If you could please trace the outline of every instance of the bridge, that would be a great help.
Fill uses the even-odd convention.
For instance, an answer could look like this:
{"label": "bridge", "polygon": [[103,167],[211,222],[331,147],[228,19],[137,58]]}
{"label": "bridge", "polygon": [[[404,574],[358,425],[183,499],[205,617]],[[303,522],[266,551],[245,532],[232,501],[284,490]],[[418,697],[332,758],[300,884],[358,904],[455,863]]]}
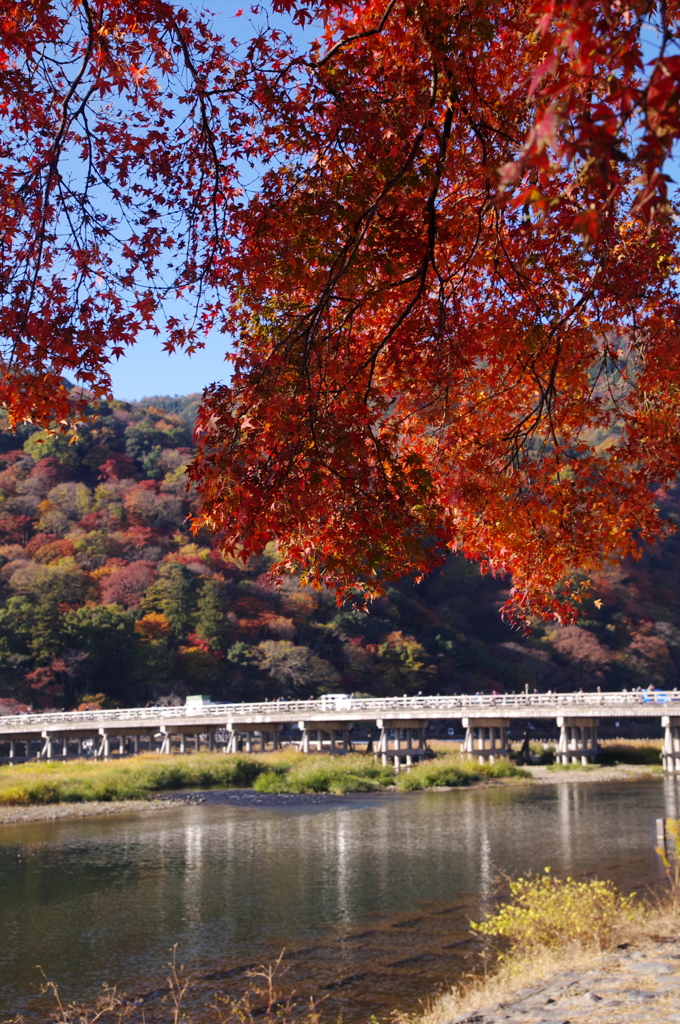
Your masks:
{"label": "bridge", "polygon": [[357,698],[331,694],[318,699],[230,704],[189,699],[185,706],[37,713],[0,716],[0,763],[63,759],[87,755],[102,759],[145,751],[163,753],[221,749],[226,752],[278,749],[292,729],[299,730],[298,749],[306,753],[314,751],[343,754],[352,749],[351,732],[358,727],[378,731],[377,744],[369,739],[368,746],[383,762],[409,766],[426,754],[425,728],[433,722],[459,719],[465,732],[463,752],[484,761],[508,755],[508,730],[512,723],[530,720],[553,720],[560,731],[556,754],[559,763],[588,762],[598,753],[597,729],[600,719],[647,718],[660,720],[664,731],[662,758],[664,771],[680,772],[680,692],[649,690],[631,692],[430,696],[379,698]]}

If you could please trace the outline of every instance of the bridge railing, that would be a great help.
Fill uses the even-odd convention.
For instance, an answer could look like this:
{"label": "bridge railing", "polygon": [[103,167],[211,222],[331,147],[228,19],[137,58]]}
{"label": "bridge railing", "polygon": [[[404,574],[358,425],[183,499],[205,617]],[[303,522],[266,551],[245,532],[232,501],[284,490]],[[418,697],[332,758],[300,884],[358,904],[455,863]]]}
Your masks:
{"label": "bridge railing", "polygon": [[0,728],[23,725],[33,729],[39,725],[104,723],[119,724],[148,721],[189,722],[193,719],[224,721],[229,719],[265,717],[275,721],[278,715],[286,719],[303,718],[322,713],[336,717],[346,713],[366,713],[375,718],[406,710],[435,712],[441,718],[448,710],[453,718],[480,709],[526,708],[529,717],[532,708],[552,708],[558,713],[562,707],[624,706],[628,708],[648,706],[652,704],[680,706],[680,693],[676,691],[646,690],[638,692],[509,694],[492,694],[374,698],[327,697],[310,700],[237,703],[214,703],[202,705],[161,706],[138,708],[82,711],[30,713],[0,717]]}

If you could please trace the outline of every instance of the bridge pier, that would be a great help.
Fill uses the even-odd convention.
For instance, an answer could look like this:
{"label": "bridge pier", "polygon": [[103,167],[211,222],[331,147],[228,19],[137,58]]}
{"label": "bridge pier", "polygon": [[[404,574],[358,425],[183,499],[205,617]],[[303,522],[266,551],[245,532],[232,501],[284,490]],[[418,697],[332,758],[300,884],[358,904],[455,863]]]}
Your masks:
{"label": "bridge pier", "polygon": [[101,759],[108,761],[110,754],[110,737],[108,732],[105,728],[101,728],[97,731],[101,737],[100,744],[96,750],[94,755],[96,760]]}
{"label": "bridge pier", "polygon": [[664,740],[662,750],[662,759],[663,771],[671,773],[676,773],[680,772],[680,717],[662,716],[662,726],[664,729]]}
{"label": "bridge pier", "polygon": [[180,732],[180,753],[188,753],[187,737],[190,736],[192,740],[193,750],[194,754],[200,752],[202,736],[206,735],[207,745],[209,750],[213,749],[213,743],[214,731],[209,730],[201,732],[198,726],[194,726],[190,729],[182,729]]}
{"label": "bridge pier", "polygon": [[239,733],[234,729],[228,729],[228,737],[225,749],[225,753],[230,754],[234,754],[238,752]]}
{"label": "bridge pier", "polygon": [[[322,753],[327,742],[328,750],[331,755],[344,755],[350,750],[349,731],[352,723],[344,722],[317,722],[302,720],[297,723],[302,735],[298,748],[302,753],[310,753],[312,744],[316,744],[316,752]],[[324,734],[329,733],[329,740],[325,741]],[[312,739],[312,734],[316,735]]]}
{"label": "bridge pier", "polygon": [[557,717],[557,724],[560,729],[560,735],[556,752],[556,759],[558,763],[567,764],[580,762],[585,765],[595,758],[598,752],[597,732],[598,718]]}
{"label": "bridge pier", "polygon": [[68,759],[68,737],[65,735],[59,735],[47,730],[43,730],[41,736],[43,743],[37,758],[40,760],[52,761],[56,757],[54,745],[55,741],[61,745],[60,758],[64,760]]}
{"label": "bridge pier", "polygon": [[[380,756],[382,764],[386,767],[391,759],[397,772],[402,766],[402,758],[406,768],[421,760],[426,751],[425,738],[425,730],[427,722],[420,720],[396,720],[377,719],[376,724],[380,732],[376,754]],[[394,732],[391,740],[389,733]],[[404,748],[401,743],[406,743]]]}
{"label": "bridge pier", "polygon": [[162,735],[162,739],[160,748],[158,752],[161,754],[168,754],[172,753],[172,749],[171,745],[172,739],[172,727],[168,727],[164,725],[161,725],[159,731]]}
{"label": "bridge pier", "polygon": [[266,750],[270,735],[273,749],[278,750],[280,746],[280,731],[282,727],[281,723],[274,723],[242,722],[234,720],[229,720],[226,725],[229,736],[226,748],[226,753],[238,753],[240,737],[245,736],[244,748],[246,753],[253,753],[257,746],[262,753]]}
{"label": "bridge pier", "polygon": [[496,757],[508,757],[507,734],[509,722],[505,719],[483,719],[463,718],[462,723],[466,733],[462,749],[462,753],[472,758],[477,757],[480,763],[487,761],[492,764]]}

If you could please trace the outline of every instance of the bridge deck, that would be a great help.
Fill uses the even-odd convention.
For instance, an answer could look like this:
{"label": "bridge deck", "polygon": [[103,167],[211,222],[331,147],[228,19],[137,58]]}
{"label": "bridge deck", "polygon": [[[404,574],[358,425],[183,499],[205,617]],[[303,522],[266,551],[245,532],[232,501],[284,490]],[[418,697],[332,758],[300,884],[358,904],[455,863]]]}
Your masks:
{"label": "bridge deck", "polygon": [[129,734],[157,729],[187,731],[194,729],[237,728],[241,725],[269,727],[291,725],[304,721],[312,728],[332,723],[374,723],[378,721],[432,721],[449,719],[504,720],[575,718],[579,719],[680,717],[680,693],[673,691],[644,691],[627,693],[520,694],[418,697],[324,699],[233,704],[210,704],[202,706],[154,707],[109,710],[36,713],[0,717],[0,741],[22,736],[41,736],[46,733],[91,735],[102,731]]}

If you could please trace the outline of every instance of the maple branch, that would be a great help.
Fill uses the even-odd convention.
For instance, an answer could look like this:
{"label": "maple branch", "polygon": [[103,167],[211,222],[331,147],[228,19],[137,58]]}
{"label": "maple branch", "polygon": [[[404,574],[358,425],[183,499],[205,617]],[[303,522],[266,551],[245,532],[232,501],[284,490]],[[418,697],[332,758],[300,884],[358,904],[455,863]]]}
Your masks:
{"label": "maple branch", "polygon": [[[44,187],[40,226],[37,232],[37,250],[28,296],[24,304],[19,324],[19,336],[24,335],[27,331],[28,319],[35,297],[42,264],[45,241],[46,220],[49,198],[53,180],[56,174],[62,145],[66,130],[72,119],[68,114],[70,102],[83,79],[94,49],[94,28],[90,9],[87,0],[81,0],[88,26],[88,40],[81,64],[61,104],[62,112],[55,138],[51,148],[51,156],[48,163],[48,172]],[[12,368],[16,347],[15,343],[11,348],[7,364],[8,369]],[[37,175],[37,169],[33,174]]]}
{"label": "maple branch", "polygon": [[310,66],[318,69],[328,62],[338,52],[345,46],[355,41],[371,37],[382,32],[395,5],[396,0],[390,0],[378,24],[375,28],[371,29],[348,36],[338,41],[324,56],[321,60],[315,62],[311,62]]}

